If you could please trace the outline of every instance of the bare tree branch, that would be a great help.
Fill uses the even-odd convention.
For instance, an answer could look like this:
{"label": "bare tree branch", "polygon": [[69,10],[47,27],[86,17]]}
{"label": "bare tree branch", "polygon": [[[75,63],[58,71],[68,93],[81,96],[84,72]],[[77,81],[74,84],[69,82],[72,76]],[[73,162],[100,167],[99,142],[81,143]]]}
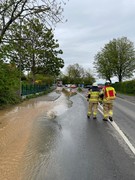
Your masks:
{"label": "bare tree branch", "polygon": [[63,17],[62,15],[63,11],[62,4],[65,5],[64,1],[62,0],[43,0],[40,2],[40,6],[38,3],[40,1],[36,0],[4,0],[0,2],[0,43],[1,43],[3,38],[10,28],[11,25],[21,16],[23,17],[27,15],[32,15],[37,17],[43,22],[50,26],[59,22],[62,22]]}

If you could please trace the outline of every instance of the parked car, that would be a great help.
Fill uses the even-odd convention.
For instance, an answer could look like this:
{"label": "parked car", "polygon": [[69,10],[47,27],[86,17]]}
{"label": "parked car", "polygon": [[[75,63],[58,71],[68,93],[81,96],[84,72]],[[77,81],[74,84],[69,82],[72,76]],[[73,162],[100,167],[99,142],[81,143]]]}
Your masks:
{"label": "parked car", "polygon": [[102,90],[104,86],[102,85],[98,85],[99,90]]}
{"label": "parked car", "polygon": [[67,87],[70,88],[71,86],[71,84],[67,84],[66,88]]}
{"label": "parked car", "polygon": [[88,84],[84,86],[84,88],[91,89],[92,87],[93,86]]}
{"label": "parked car", "polygon": [[78,87],[74,84],[73,84],[69,87],[73,88],[77,88]]}

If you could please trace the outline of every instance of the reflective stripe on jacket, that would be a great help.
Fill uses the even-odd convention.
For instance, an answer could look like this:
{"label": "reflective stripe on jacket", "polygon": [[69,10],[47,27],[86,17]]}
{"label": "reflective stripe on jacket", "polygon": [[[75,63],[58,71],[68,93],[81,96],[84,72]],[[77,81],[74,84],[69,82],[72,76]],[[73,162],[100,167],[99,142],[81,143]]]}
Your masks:
{"label": "reflective stripe on jacket", "polygon": [[99,100],[99,89],[97,88],[92,88],[89,93],[90,95],[89,101],[92,102],[98,102]]}

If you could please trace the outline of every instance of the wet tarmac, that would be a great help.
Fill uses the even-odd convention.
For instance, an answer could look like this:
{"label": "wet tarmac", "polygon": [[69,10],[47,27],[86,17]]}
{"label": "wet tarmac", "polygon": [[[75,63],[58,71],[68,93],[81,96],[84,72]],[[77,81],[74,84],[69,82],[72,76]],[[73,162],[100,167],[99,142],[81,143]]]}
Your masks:
{"label": "wet tarmac", "polygon": [[106,123],[102,122],[102,115],[99,113],[96,121],[87,118],[87,103],[86,98],[79,95],[72,96],[71,98],[66,96],[59,91],[50,93],[50,94],[26,101],[19,105],[6,110],[0,111],[0,180],[84,180],[95,179],[93,180],[108,179],[113,180],[117,179],[128,180],[126,179],[134,180],[135,175],[134,170],[134,158],[130,154],[131,152],[123,146],[124,142],[115,131],[112,127],[110,123]]}
{"label": "wet tarmac", "polygon": [[135,96],[133,95],[129,95],[117,93],[117,97],[124,99],[130,102],[135,103]]}

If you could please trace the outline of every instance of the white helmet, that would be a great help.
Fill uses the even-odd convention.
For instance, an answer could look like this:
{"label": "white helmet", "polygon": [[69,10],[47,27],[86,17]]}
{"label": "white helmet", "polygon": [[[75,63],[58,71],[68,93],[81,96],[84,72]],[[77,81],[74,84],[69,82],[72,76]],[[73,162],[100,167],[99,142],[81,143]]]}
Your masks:
{"label": "white helmet", "polygon": [[96,82],[95,82],[91,85],[94,86],[98,86]]}

